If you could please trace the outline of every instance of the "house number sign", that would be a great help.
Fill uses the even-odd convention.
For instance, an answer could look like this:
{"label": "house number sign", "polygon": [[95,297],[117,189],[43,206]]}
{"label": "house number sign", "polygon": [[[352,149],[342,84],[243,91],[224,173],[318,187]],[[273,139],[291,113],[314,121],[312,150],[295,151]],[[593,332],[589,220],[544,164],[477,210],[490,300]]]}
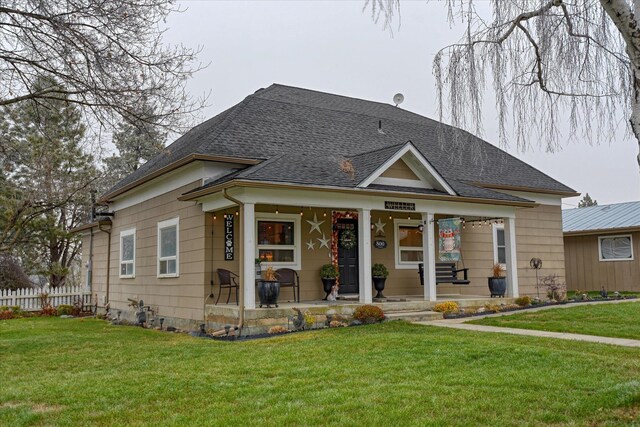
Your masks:
{"label": "house number sign", "polygon": [[375,240],[374,243],[374,247],[377,249],[385,249],[387,246],[387,242],[384,240]]}
{"label": "house number sign", "polygon": [[225,215],[224,220],[224,260],[234,260],[234,215]]}

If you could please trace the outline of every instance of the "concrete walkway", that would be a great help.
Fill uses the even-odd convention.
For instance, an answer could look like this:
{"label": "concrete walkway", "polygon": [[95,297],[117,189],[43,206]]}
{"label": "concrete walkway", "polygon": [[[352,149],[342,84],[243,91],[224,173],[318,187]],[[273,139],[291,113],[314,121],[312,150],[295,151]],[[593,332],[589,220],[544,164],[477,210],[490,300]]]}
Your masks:
{"label": "concrete walkway", "polygon": [[[523,311],[514,311],[515,312],[495,313],[489,314],[485,316],[477,316],[458,319],[447,319],[418,322],[414,323],[425,325],[483,332],[504,333],[508,334],[550,338],[597,343],[640,348],[640,340],[620,338],[596,336],[570,333],[501,327],[470,324],[465,323],[471,321],[486,317],[494,317],[522,313]],[[524,311],[525,312],[539,311],[549,309],[565,308],[578,306],[571,304],[556,306],[548,306]],[[604,301],[591,303],[591,304],[624,303],[635,303],[639,300],[617,300],[615,301]]]}

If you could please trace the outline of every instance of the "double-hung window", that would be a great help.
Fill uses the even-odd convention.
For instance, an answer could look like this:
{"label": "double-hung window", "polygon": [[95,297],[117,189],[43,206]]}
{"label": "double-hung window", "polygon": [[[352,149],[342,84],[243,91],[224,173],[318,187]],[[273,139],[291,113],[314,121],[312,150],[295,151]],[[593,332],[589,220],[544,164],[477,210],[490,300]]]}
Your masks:
{"label": "double-hung window", "polygon": [[158,223],[158,249],[158,277],[177,277],[179,274],[179,218],[175,218],[164,221]]}
{"label": "double-hung window", "polygon": [[421,222],[416,220],[406,220],[394,219],[395,237],[396,263],[396,268],[401,269],[410,269],[417,268],[418,264],[423,262],[423,231],[419,231]]}
{"label": "double-hung window", "polygon": [[295,269],[300,269],[301,264],[300,243],[301,236],[300,229],[300,216],[292,214],[262,215],[256,214],[256,258],[260,259],[264,265],[278,267],[287,267]]}
{"label": "double-hung window", "polygon": [[601,236],[598,238],[599,242],[599,261],[625,261],[634,260],[633,253],[632,235],[618,235],[616,236]]}
{"label": "double-hung window", "polygon": [[494,262],[502,265],[506,265],[506,245],[504,227],[503,225],[493,225],[493,242]]}
{"label": "double-hung window", "polygon": [[136,233],[136,228],[131,228],[120,232],[120,272],[119,274],[120,278],[135,278],[135,255]]}

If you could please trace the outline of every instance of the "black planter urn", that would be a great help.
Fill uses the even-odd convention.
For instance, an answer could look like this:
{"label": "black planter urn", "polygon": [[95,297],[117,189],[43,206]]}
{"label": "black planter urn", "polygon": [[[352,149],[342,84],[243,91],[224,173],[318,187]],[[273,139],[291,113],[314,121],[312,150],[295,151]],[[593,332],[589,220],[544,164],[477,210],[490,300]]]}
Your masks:
{"label": "black planter urn", "polygon": [[269,309],[272,304],[278,307],[278,300],[280,289],[280,285],[278,281],[272,281],[260,280],[258,287],[258,292],[260,303],[260,309],[264,305]]}
{"label": "black planter urn", "polygon": [[382,293],[385,287],[386,277],[374,277],[372,278],[374,287],[377,292],[377,293],[374,298],[386,298]]}
{"label": "black planter urn", "polygon": [[321,278],[323,284],[323,288],[326,295],[323,299],[323,300],[327,300],[328,297],[336,283],[337,279],[335,278]]}
{"label": "black planter urn", "polygon": [[488,284],[490,292],[491,298],[496,297],[504,297],[506,292],[507,283],[505,277],[488,277]]}

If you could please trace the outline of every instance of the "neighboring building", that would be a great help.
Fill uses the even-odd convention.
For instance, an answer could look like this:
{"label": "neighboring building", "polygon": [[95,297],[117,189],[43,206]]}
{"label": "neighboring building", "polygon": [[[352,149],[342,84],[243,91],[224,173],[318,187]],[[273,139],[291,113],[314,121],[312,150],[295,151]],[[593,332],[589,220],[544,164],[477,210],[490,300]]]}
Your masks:
{"label": "neighboring building", "polygon": [[640,291],[640,260],[638,256],[640,249],[640,202],[631,202],[608,205],[563,210],[563,226],[565,250],[566,278],[568,290],[600,290],[604,287],[607,291]]}
{"label": "neighboring building", "polygon": [[[487,278],[495,261],[505,265],[508,279],[508,296],[535,294],[535,272],[528,267],[531,257],[543,258],[545,271],[565,277],[560,200],[577,192],[473,135],[391,105],[274,84],[259,91],[217,116],[193,128],[165,150],[107,192],[101,199],[114,214],[112,222],[104,220],[83,226],[83,264],[87,266],[92,246],[92,288],[101,304],[129,312],[128,299],[142,299],[169,322],[221,319],[220,309],[209,296],[219,291],[215,271],[220,267],[239,274],[241,310],[256,310],[254,258],[264,259],[263,266],[288,267],[299,272],[301,301],[319,301],[324,295],[319,275],[321,265],[331,262],[341,266],[340,293],[353,295],[362,303],[372,302],[371,264],[384,263],[390,272],[384,294],[388,297],[412,296],[431,303],[439,296],[488,296]],[[438,219],[463,218],[460,267],[468,268],[470,285],[435,284],[435,265],[438,258]],[[421,261],[425,262],[425,287],[421,287],[417,271]],[[238,313],[233,294],[225,315]],[[292,300],[291,289],[281,289],[281,301]],[[225,215],[232,217],[233,231],[225,229]],[[354,237],[354,245],[339,241],[341,236]]]}

